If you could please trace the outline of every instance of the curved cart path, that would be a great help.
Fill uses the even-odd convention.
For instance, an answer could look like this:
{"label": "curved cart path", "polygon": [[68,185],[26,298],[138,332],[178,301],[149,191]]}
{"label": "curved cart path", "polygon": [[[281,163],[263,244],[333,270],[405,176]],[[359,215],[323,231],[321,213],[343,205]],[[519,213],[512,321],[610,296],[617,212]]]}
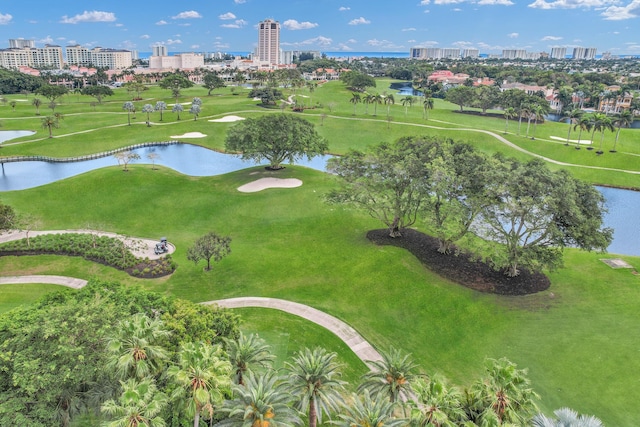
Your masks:
{"label": "curved cart path", "polygon": [[366,363],[370,361],[381,361],[382,357],[378,351],[369,343],[353,328],[346,323],[328,314],[309,306],[285,300],[279,299],[260,297],[241,297],[205,302],[201,303],[207,305],[215,304],[221,307],[230,308],[266,308],[275,309],[299,316],[329,330],[341,339],[362,361]]}
{"label": "curved cart path", "polygon": [[[51,230],[37,231],[33,230],[29,232],[29,237],[33,237],[41,235],[56,234],[94,234],[100,236],[105,236],[115,238],[122,240],[140,242],[139,248],[131,251],[136,257],[141,258],[158,259],[164,256],[165,254],[156,255],[154,251],[155,245],[159,240],[155,240],[121,235],[115,233],[93,230]],[[27,237],[25,231],[14,230],[0,235],[0,243],[23,239]],[[175,245],[168,243],[169,250],[168,254],[175,252]]]}
{"label": "curved cart path", "polygon": [[[215,305],[226,308],[266,308],[280,310],[303,318],[323,327],[336,335],[365,363],[382,360],[381,354],[353,328],[346,323],[326,313],[306,305],[286,300],[260,297],[240,297],[234,298],[202,302],[203,305]],[[25,276],[6,276],[0,277],[0,284],[24,284],[35,283],[54,284],[79,289],[87,285],[86,280],[62,276],[36,275],[29,275]]]}

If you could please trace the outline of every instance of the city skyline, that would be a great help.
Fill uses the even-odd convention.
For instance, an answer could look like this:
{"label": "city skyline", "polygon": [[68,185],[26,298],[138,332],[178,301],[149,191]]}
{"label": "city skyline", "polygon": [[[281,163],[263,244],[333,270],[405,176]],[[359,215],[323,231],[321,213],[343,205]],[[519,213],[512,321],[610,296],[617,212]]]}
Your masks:
{"label": "city skyline", "polygon": [[307,50],[355,52],[407,52],[413,47],[474,48],[483,53],[499,53],[505,49],[520,49],[550,52],[553,47],[596,47],[599,53],[607,51],[615,55],[640,54],[640,42],[635,29],[640,11],[640,0],[532,0],[399,0],[391,7],[360,0],[325,0],[321,2],[291,2],[260,0],[189,1],[182,4],[160,0],[150,6],[141,2],[109,2],[60,0],[50,7],[42,8],[32,0],[0,6],[0,40],[21,38],[35,40],[37,46],[52,44],[64,46],[76,44],[91,48],[96,46],[143,51],[151,51],[153,45],[165,45],[170,52],[201,51],[254,51],[258,40],[257,23],[270,18],[281,24],[280,46],[284,50]]}

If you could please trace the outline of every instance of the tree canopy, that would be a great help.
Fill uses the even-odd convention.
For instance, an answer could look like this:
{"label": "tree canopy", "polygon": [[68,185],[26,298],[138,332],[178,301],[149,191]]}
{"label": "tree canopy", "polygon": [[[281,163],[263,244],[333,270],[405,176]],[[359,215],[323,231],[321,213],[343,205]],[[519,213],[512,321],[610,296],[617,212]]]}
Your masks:
{"label": "tree canopy", "polygon": [[41,95],[53,102],[57,99],[68,93],[68,89],[65,86],[45,84],[36,89],[35,93]]}
{"label": "tree canopy", "polygon": [[101,105],[103,98],[113,95],[113,91],[110,87],[102,85],[93,85],[89,86],[85,86],[81,91],[82,94],[91,96],[97,99]]}
{"label": "tree canopy", "polygon": [[272,169],[281,169],[283,162],[287,161],[291,163],[306,156],[308,159],[324,154],[328,147],[326,140],[319,135],[315,129],[313,124],[302,118],[289,114],[272,114],[256,118],[250,118],[239,123],[229,129],[225,142],[225,151],[241,153],[242,159],[251,160],[258,162],[264,159],[268,160]]}
{"label": "tree canopy", "polygon": [[177,99],[180,95],[182,89],[189,88],[193,86],[193,82],[186,77],[182,74],[178,73],[174,73],[168,75],[159,82],[159,85],[161,88],[170,90],[172,94],[172,97]]}

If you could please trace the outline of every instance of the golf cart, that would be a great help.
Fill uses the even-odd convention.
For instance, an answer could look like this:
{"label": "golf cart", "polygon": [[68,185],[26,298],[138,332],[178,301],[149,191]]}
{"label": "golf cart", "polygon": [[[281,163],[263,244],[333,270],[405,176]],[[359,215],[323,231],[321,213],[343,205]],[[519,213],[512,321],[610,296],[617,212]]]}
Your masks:
{"label": "golf cart", "polygon": [[156,243],[154,250],[154,253],[157,255],[164,254],[162,253],[166,253],[170,250],[169,249],[166,237],[162,237],[160,240],[160,243]]}

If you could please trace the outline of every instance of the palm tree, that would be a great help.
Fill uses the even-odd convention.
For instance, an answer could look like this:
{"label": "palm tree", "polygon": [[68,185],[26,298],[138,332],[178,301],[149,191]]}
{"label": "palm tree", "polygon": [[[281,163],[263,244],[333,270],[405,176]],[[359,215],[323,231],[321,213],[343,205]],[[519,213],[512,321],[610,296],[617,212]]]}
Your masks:
{"label": "palm tree", "polygon": [[362,101],[365,105],[365,114],[369,115],[368,114],[368,107],[373,101],[373,96],[374,95],[366,93],[362,99]]}
{"label": "palm tree", "polygon": [[420,427],[430,426],[443,427],[453,427],[466,420],[466,415],[461,404],[462,395],[456,388],[448,388],[443,379],[437,376],[429,380],[425,380],[421,378],[416,381],[413,388],[415,397],[410,403],[412,410],[411,415],[412,425],[416,425]]}
{"label": "palm tree", "polygon": [[350,403],[344,403],[343,408],[344,412],[339,414],[340,420],[335,422],[339,427],[399,427],[407,425],[407,420],[394,417],[395,404],[385,399],[381,396],[373,397],[365,390],[362,396],[353,395]]}
{"label": "palm tree", "polygon": [[165,102],[161,101],[157,101],[155,105],[155,111],[159,111],[160,113],[160,121],[163,121],[163,111],[167,109],[167,105]]}
{"label": "palm tree", "polygon": [[43,118],[42,117],[41,122],[42,128],[47,129],[48,129],[49,133],[49,138],[53,138],[52,131],[53,128],[58,128],[59,126],[59,121],[56,117],[52,116],[47,116]]}
{"label": "palm tree", "polygon": [[360,94],[356,93],[352,93],[352,97],[350,100],[350,101],[354,106],[354,110],[353,114],[355,117],[356,113],[356,105],[361,102],[361,98]]}
{"label": "palm tree", "polygon": [[35,98],[32,100],[32,104],[36,109],[36,115],[40,115],[40,113],[39,109],[42,104],[42,102],[39,98]]}
{"label": "palm tree", "polygon": [[582,132],[585,130],[588,132],[591,130],[591,119],[589,115],[584,115],[579,118],[577,122],[574,126],[574,131],[577,128],[581,129],[580,130],[576,144],[576,149],[580,149],[581,137]]}
{"label": "palm tree", "polygon": [[599,146],[599,150],[595,153],[599,154],[603,154],[602,147],[603,145],[604,133],[607,129],[613,132],[615,128],[613,120],[609,116],[605,115],[601,120],[599,124],[600,126],[601,137]]}
{"label": "palm tree", "polygon": [[615,154],[621,128],[625,127],[629,127],[633,123],[634,119],[633,113],[629,110],[623,110],[615,120],[614,123],[617,128],[617,130],[613,149],[609,151]]}
{"label": "palm tree", "polygon": [[167,397],[162,393],[158,392],[154,380],[147,378],[139,382],[132,378],[124,382],[121,382],[122,389],[122,393],[117,401],[112,399],[105,402],[101,407],[101,411],[113,420],[105,423],[105,427],[164,427],[166,424],[164,420],[160,415],[167,405]]}
{"label": "palm tree", "polygon": [[170,332],[165,329],[161,320],[148,318],[144,313],[137,313],[129,319],[121,321],[115,335],[108,340],[107,347],[112,356],[108,367],[115,369],[120,378],[143,378],[160,372],[164,362],[169,357],[166,349],[157,343],[169,336]]}
{"label": "palm tree", "polygon": [[374,116],[377,116],[377,105],[382,103],[383,102],[383,98],[379,93],[375,93],[377,94],[373,95],[372,101],[374,105]]}
{"label": "palm tree", "polygon": [[260,376],[255,376],[253,372],[249,371],[244,386],[238,385],[233,385],[234,398],[225,402],[220,411],[229,417],[221,421],[217,426],[224,427],[228,426],[235,427],[288,427],[299,426],[303,423],[297,412],[290,405],[293,397],[272,370]]}
{"label": "palm tree", "polygon": [[386,94],[384,98],[384,102],[387,106],[387,116],[389,116],[390,110],[390,106],[394,104],[395,104],[395,99],[392,93],[387,95]]}
{"label": "palm tree", "polygon": [[319,348],[312,350],[305,348],[294,356],[293,363],[286,363],[287,369],[287,382],[293,395],[297,397],[299,411],[308,411],[309,427],[316,427],[318,422],[322,423],[322,415],[338,408],[338,404],[341,400],[340,392],[343,388],[345,383],[336,377],[340,377],[339,366],[336,361],[337,353],[328,353],[325,349]]}
{"label": "palm tree", "polygon": [[530,382],[526,375],[526,370],[517,369],[517,366],[505,358],[499,360],[489,359],[486,368],[486,377],[472,386],[472,393],[475,397],[478,404],[483,409],[479,419],[486,421],[498,419],[499,425],[506,423],[524,425],[537,411],[537,406],[535,402],[539,397],[530,386]]}
{"label": "palm tree", "polygon": [[542,414],[537,414],[533,419],[531,424],[535,427],[603,427],[604,425],[601,420],[594,416],[584,415],[580,415],[575,411],[569,408],[562,408],[553,412],[557,419],[549,418]]}
{"label": "palm tree", "polygon": [[231,384],[230,377],[232,366],[224,357],[220,347],[204,343],[190,343],[183,343],[180,349],[178,364],[170,367],[167,371],[168,375],[180,386],[172,397],[182,400],[187,393],[188,405],[188,413],[192,415],[194,420],[193,427],[199,427],[200,414],[203,409],[209,409],[210,419],[213,414],[213,407],[224,400],[224,396],[229,393]]}
{"label": "palm tree", "polygon": [[563,120],[568,120],[569,124],[568,134],[567,137],[566,146],[569,146],[570,135],[572,128],[572,126],[576,124],[579,119],[583,114],[583,111],[579,109],[574,108],[566,113],[563,118]]}
{"label": "palm tree", "polygon": [[549,113],[551,109],[549,103],[544,102],[534,106],[532,110],[535,121],[534,124],[534,128],[533,132],[532,139],[535,139],[538,121],[544,122],[544,118]]}
{"label": "palm tree", "polygon": [[399,398],[406,399],[411,391],[411,382],[416,376],[415,372],[418,366],[411,359],[410,354],[403,354],[401,351],[390,348],[389,352],[381,352],[382,357],[382,361],[370,361],[371,371],[363,376],[363,380],[358,389],[359,391],[368,390],[375,394],[380,394],[385,396],[393,403],[398,402]]}
{"label": "palm tree", "polygon": [[434,98],[425,96],[424,100],[423,101],[423,110],[425,117],[426,120],[428,120],[428,110],[432,110],[434,107]]}
{"label": "palm tree", "polygon": [[182,105],[177,103],[173,105],[172,112],[177,113],[177,120],[180,120],[180,114],[184,109]]}
{"label": "palm tree", "polygon": [[200,114],[201,110],[201,109],[200,105],[196,104],[192,104],[190,108],[189,113],[193,115],[194,117],[194,121],[196,121],[199,114]]}
{"label": "palm tree", "polygon": [[151,126],[150,121],[150,113],[152,113],[154,111],[154,107],[150,104],[145,104],[142,109],[142,112],[147,114],[147,118],[146,122],[148,127],[150,127]]}
{"label": "palm tree", "polygon": [[408,95],[401,99],[402,106],[403,105],[405,108],[405,118],[407,115],[408,107],[410,107],[414,104],[415,100],[415,99],[412,95]]}
{"label": "palm tree", "polygon": [[244,383],[243,379],[245,374],[252,366],[256,365],[266,368],[270,367],[274,357],[271,353],[271,349],[257,334],[253,334],[246,336],[241,332],[237,339],[223,338],[228,356],[229,360],[235,369],[234,378],[236,384],[243,385]]}
{"label": "palm tree", "polygon": [[505,125],[505,129],[504,133],[506,134],[508,132],[508,128],[509,120],[514,118],[517,117],[517,113],[515,109],[513,107],[509,107],[505,109],[503,114],[505,118],[506,123]]}
{"label": "palm tree", "polygon": [[130,101],[128,101],[123,104],[122,109],[127,111],[128,121],[128,125],[130,126],[131,124],[130,115],[134,110],[135,112],[135,107],[133,103]]}

